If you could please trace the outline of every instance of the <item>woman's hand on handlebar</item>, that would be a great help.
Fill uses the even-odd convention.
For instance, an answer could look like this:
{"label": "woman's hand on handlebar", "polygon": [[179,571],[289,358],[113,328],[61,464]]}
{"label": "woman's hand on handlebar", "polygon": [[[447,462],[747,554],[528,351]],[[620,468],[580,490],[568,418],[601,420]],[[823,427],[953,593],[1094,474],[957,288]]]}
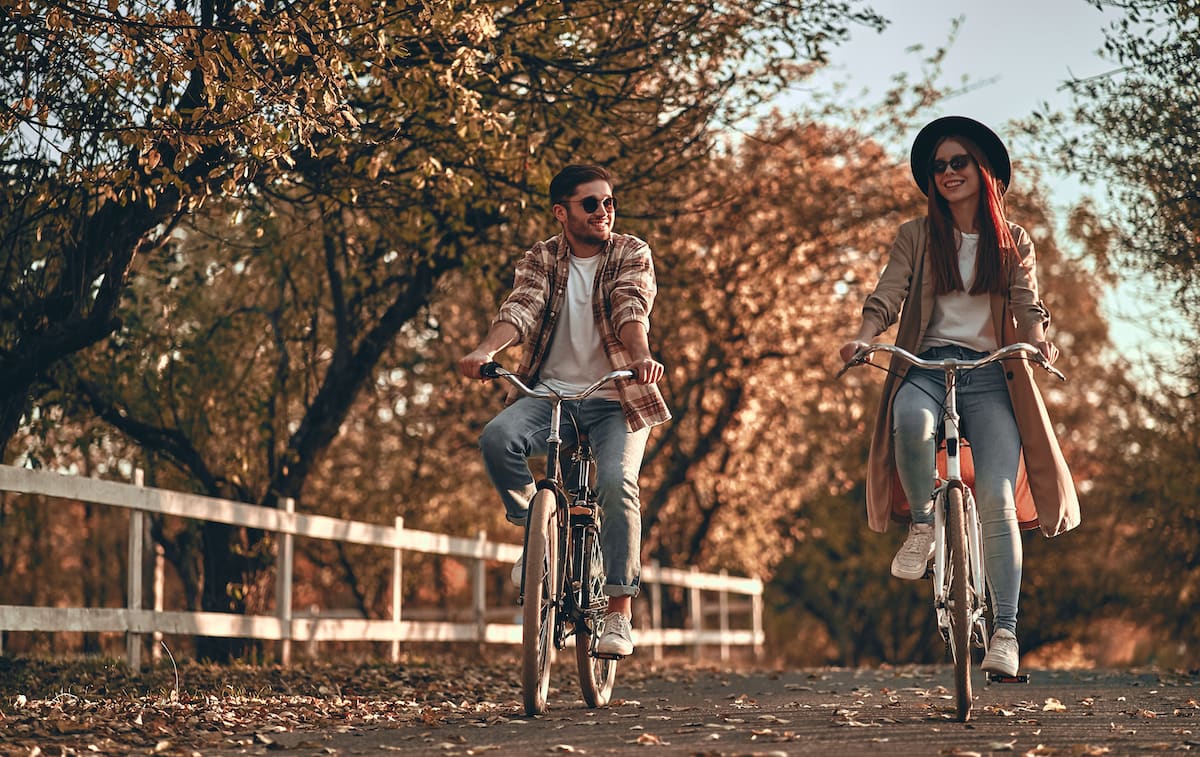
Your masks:
{"label": "woman's hand on handlebar", "polygon": [[1056,345],[1048,340],[1043,339],[1031,342],[1033,346],[1037,348],[1042,355],[1047,361],[1051,365],[1059,358],[1060,352]]}
{"label": "woman's hand on handlebar", "polygon": [[653,384],[658,382],[664,374],[665,369],[662,363],[655,360],[648,356],[632,362],[625,368],[634,372],[637,383],[642,384]]}

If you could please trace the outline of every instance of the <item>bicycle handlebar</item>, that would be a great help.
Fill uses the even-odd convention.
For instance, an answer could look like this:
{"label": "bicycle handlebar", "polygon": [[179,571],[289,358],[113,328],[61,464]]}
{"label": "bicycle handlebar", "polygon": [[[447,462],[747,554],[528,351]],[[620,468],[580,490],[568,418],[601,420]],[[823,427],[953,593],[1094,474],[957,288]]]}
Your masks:
{"label": "bicycle handlebar", "polygon": [[888,344],[871,344],[857,353],[840,369],[835,378],[839,378],[850,368],[869,362],[870,356],[876,352],[885,352],[899,356],[915,366],[922,368],[950,370],[970,370],[1020,354],[1026,354],[1033,363],[1038,365],[1062,381],[1066,381],[1065,375],[1051,365],[1038,348],[1026,342],[1021,342],[1003,347],[981,358],[974,360],[961,360],[953,358],[930,360],[923,359],[900,347]]}
{"label": "bicycle handlebar", "polygon": [[516,374],[509,371],[496,362],[490,362],[480,366],[480,374],[485,378],[500,378],[505,380],[526,396],[543,399],[554,399],[571,401],[584,399],[609,382],[621,379],[632,379],[636,377],[634,371],[627,369],[612,371],[599,379],[582,391],[573,395],[564,395],[547,388],[533,389],[524,384]]}

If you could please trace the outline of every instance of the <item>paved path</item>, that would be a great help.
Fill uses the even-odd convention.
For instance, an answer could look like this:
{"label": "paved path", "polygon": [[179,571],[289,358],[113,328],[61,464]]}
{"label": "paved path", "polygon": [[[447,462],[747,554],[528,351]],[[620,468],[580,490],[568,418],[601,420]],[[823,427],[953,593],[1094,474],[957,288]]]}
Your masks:
{"label": "paved path", "polygon": [[496,683],[509,693],[493,702],[450,701],[426,714],[424,723],[397,727],[363,726],[272,734],[270,741],[222,751],[226,754],[429,754],[449,755],[508,754],[785,755],[988,755],[1127,755],[1200,750],[1200,675],[1099,671],[1032,671],[1029,684],[985,684],[977,674],[975,716],[968,724],[954,722],[951,671],[944,667],[861,670],[832,669],[749,673],[628,667],[619,679],[611,706],[600,710],[586,709],[561,658],[556,670],[550,712],[538,718],[522,717],[513,680]]}

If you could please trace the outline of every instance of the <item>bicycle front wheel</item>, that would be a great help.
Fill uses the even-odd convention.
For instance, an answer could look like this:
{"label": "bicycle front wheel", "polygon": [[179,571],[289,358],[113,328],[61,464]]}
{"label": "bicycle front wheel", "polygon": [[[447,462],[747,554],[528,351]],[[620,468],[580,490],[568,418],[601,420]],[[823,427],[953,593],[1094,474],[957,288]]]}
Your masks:
{"label": "bicycle front wheel", "polygon": [[970,622],[971,608],[968,599],[970,594],[963,489],[958,486],[950,486],[946,493],[948,565],[950,615],[950,648],[954,663],[955,677],[957,720],[963,723],[969,719],[973,702],[971,680],[971,630]]}
{"label": "bicycle front wheel", "polygon": [[555,619],[557,552],[557,505],[554,491],[543,489],[537,492],[530,506],[524,565],[522,688],[525,710],[528,715],[537,715],[545,712],[549,686]]}
{"label": "bicycle front wheel", "polygon": [[575,644],[577,665],[582,693],[586,704],[592,708],[604,707],[609,703],[615,679],[617,660],[593,657],[596,620],[601,614],[607,601],[602,592],[604,580],[601,551],[597,530],[592,527],[578,531],[573,540],[580,567],[579,618],[576,623]]}

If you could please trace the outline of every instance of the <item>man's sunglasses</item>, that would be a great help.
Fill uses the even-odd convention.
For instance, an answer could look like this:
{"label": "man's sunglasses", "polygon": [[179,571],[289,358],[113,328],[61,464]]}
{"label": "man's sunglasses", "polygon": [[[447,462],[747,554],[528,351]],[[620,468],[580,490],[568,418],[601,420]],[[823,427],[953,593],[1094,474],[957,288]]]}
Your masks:
{"label": "man's sunglasses", "polygon": [[942,160],[934,160],[932,164],[933,173],[937,175],[943,174],[949,167],[956,171],[961,171],[972,163],[972,158],[966,154],[961,154],[953,157],[948,161]]}
{"label": "man's sunglasses", "polygon": [[595,196],[589,196],[579,200],[560,200],[560,204],[578,203],[586,213],[594,213],[602,204],[606,211],[614,211],[616,208],[616,201],[614,197],[606,197],[602,199]]}

